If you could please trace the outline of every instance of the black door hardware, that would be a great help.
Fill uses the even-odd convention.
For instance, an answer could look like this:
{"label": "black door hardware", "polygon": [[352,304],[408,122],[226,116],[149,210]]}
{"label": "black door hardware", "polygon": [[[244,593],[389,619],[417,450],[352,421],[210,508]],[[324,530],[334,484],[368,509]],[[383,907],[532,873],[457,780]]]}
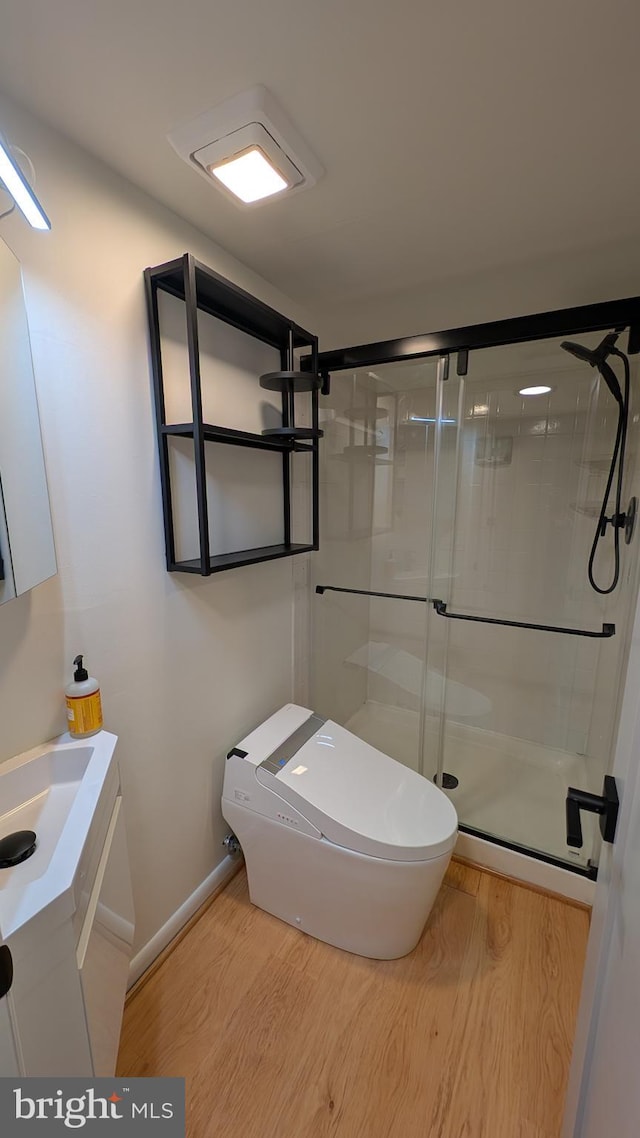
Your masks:
{"label": "black door hardware", "polygon": [[8,946],[4,945],[0,947],[0,998],[4,997],[11,988],[13,980],[13,964],[11,952]]}
{"label": "black door hardware", "polygon": [[619,807],[619,801],[615,778],[607,774],[604,779],[603,792],[601,796],[571,787],[567,789],[566,806],[567,844],[575,848],[582,848],[583,844],[580,810],[586,810],[600,815],[600,828],[604,842],[613,843],[615,836]]}
{"label": "black door hardware", "polygon": [[403,600],[431,604],[438,615],[450,619],[526,629],[593,638],[609,638],[615,635],[615,624],[603,623],[601,631],[571,628],[535,623],[461,614],[448,611],[447,606],[442,600],[418,595],[408,595],[323,585],[316,585],[315,592],[321,595],[328,591],[382,598]]}
{"label": "black door hardware", "polygon": [[401,594],[349,588],[326,585],[316,585],[315,590],[317,594],[322,595],[327,591],[380,598],[405,600],[426,603],[431,603],[431,599],[423,596]]}
{"label": "black door hardware", "polygon": [[601,631],[588,630],[520,621],[476,616],[457,613],[447,611],[447,605],[441,601],[434,599],[432,603],[435,610],[439,615],[452,619],[510,627],[520,628],[593,638],[609,638],[615,635],[615,625],[610,623],[603,623]]}

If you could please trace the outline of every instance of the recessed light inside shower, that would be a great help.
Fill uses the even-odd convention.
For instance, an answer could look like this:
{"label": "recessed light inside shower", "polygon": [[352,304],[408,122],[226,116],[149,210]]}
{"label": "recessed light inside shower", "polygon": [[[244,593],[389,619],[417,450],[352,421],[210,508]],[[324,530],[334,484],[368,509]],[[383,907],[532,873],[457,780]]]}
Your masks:
{"label": "recessed light inside shower", "polygon": [[544,385],[525,387],[519,390],[519,395],[524,396],[537,396],[551,393],[552,389],[550,386]]}
{"label": "recessed light inside shower", "polygon": [[426,417],[414,415],[409,415],[407,422],[412,423],[419,423],[434,424],[438,423],[447,424],[455,424],[456,420],[452,418],[446,418]]}

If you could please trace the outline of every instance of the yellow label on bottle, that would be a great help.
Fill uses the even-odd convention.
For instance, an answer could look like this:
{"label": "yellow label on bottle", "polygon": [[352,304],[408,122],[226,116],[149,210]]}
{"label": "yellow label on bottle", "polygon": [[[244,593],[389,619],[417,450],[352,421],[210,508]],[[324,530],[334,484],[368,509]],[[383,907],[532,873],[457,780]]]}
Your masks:
{"label": "yellow label on bottle", "polygon": [[100,690],[89,695],[76,697],[66,696],[68,726],[71,735],[82,735],[99,730],[103,724]]}

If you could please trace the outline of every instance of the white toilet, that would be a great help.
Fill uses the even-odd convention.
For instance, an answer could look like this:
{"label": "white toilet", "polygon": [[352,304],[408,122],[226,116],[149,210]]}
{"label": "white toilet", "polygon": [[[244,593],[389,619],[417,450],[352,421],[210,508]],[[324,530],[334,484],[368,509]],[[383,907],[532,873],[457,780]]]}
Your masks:
{"label": "white toilet", "polygon": [[369,958],[390,959],[408,954],[418,942],[447,868],[457,835],[457,815],[451,802],[433,783],[390,758],[330,720],[325,721],[304,708],[289,703],[273,715],[228,753],[221,811],[241,843],[246,862],[250,897],[254,904],[311,935],[337,947]]}

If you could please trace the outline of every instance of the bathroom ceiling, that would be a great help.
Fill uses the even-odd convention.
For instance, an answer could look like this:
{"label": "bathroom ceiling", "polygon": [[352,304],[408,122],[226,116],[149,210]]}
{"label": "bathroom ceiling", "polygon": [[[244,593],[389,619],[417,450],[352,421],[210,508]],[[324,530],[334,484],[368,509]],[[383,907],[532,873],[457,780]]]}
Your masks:
{"label": "bathroom ceiling", "polygon": [[[312,307],[375,295],[623,239],[640,233],[640,167],[637,48],[640,32],[640,6],[633,0],[541,0],[525,5],[506,0],[460,0],[455,4],[378,0],[182,0],[3,0],[0,45],[0,84],[13,96],[188,220],[289,295]],[[275,94],[327,171],[313,189],[245,213],[178,159],[165,137],[171,128],[259,81]]]}

